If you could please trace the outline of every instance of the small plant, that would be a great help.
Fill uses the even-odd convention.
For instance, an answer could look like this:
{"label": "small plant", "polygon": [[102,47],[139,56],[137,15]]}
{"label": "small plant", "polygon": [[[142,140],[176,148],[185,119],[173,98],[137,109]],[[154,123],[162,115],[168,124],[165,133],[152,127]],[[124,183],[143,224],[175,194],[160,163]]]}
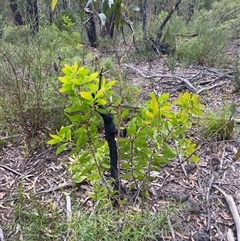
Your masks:
{"label": "small plant", "polygon": [[219,140],[217,141],[224,140],[228,140],[232,138],[233,137],[234,127],[234,120],[232,119],[233,115],[231,109],[228,104],[225,106],[221,107],[216,110],[209,110],[204,112],[201,123],[201,128],[200,132],[203,138],[209,140]]}
{"label": "small plant", "polygon": [[[120,131],[121,120],[128,115],[129,109],[122,109],[119,105],[119,99],[110,105],[113,93],[112,88],[116,81],[107,82],[101,75],[98,79],[98,73],[91,73],[87,68],[79,67],[76,62],[73,66],[66,65],[63,69],[64,76],[59,78],[62,84],[60,91],[68,96],[70,106],[65,109],[65,113],[71,122],[70,125],[63,127],[55,134],[51,134],[52,139],[47,142],[51,145],[60,144],[57,149],[57,154],[62,152],[66,147],[73,149],[70,155],[70,170],[73,175],[74,182],[79,183],[86,179],[92,183],[95,187],[93,197],[99,201],[108,195],[109,185],[102,185],[103,180],[107,184],[104,176],[104,172],[110,169],[111,175],[115,182],[115,188],[119,188],[119,181],[121,177],[127,180],[131,183],[131,188],[147,188],[150,181],[154,179],[153,171],[160,172],[160,167],[170,162],[175,158],[186,160],[198,161],[198,157],[194,154],[196,145],[186,135],[187,130],[191,127],[191,119],[200,115],[202,106],[198,101],[198,95],[191,96],[189,93],[180,94],[178,98],[172,103],[168,101],[170,95],[166,93],[158,97],[154,94],[150,92],[150,99],[128,123],[125,130]],[[107,142],[101,138],[98,129],[101,122],[101,116],[104,123],[105,135]],[[123,173],[119,177],[119,166]],[[117,124],[118,128],[116,128],[113,119]],[[119,138],[126,136],[127,131],[127,138]],[[118,137],[116,141],[114,137]],[[110,152],[108,155],[108,148]]]}

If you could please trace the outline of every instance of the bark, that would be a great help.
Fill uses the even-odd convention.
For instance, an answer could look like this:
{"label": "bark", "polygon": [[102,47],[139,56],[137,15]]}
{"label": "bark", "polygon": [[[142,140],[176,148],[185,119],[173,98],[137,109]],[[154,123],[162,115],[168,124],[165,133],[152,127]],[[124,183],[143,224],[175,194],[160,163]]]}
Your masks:
{"label": "bark", "polygon": [[95,22],[93,14],[91,14],[89,19],[86,24],[86,29],[88,37],[89,42],[91,47],[97,47],[97,38],[96,29]]}
{"label": "bark", "polygon": [[24,24],[22,16],[19,10],[18,5],[16,1],[17,0],[10,0],[10,7],[13,14],[14,20],[16,25],[22,25]]}

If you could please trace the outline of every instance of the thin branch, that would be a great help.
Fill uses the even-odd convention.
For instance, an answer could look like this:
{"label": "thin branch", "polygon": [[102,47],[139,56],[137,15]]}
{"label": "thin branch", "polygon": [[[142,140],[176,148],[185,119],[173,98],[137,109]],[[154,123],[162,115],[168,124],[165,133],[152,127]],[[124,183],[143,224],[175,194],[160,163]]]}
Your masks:
{"label": "thin branch", "polygon": [[220,23],[219,22],[223,20],[235,12],[239,10],[240,10],[240,7],[238,7],[234,9],[233,10],[226,14],[223,14],[218,20],[215,26],[216,26]]}
{"label": "thin branch", "polygon": [[234,220],[236,226],[237,236],[237,241],[240,241],[240,219],[238,211],[235,203],[231,195],[226,194],[222,189],[215,185],[212,185],[223,194],[228,204]]}
{"label": "thin branch", "polygon": [[45,190],[41,191],[35,194],[38,195],[48,193],[59,190],[66,188],[72,187],[76,186],[74,185],[76,184],[71,181],[67,182],[66,182],[52,188]]}
{"label": "thin branch", "polygon": [[224,82],[212,85],[213,86],[206,87],[201,89],[195,92],[198,94],[199,94],[204,91],[213,89],[214,88],[218,86],[220,86],[224,85],[228,83],[228,81],[224,81]]}

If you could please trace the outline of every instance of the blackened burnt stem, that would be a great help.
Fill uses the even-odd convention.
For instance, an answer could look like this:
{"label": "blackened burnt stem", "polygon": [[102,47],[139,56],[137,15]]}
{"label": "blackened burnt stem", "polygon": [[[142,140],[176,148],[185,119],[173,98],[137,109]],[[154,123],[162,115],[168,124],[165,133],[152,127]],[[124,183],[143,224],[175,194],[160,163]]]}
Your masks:
{"label": "blackened burnt stem", "polygon": [[[101,113],[99,112],[104,122],[104,125],[105,137],[108,143],[109,148],[110,162],[110,172],[111,176],[114,180],[114,189],[119,190],[121,189],[118,172],[118,155],[117,146],[116,142],[115,137],[118,132],[115,125],[113,121],[113,115],[110,113]],[[99,89],[101,89],[102,77],[102,73],[103,69],[102,69],[99,76]],[[104,107],[102,106],[97,106],[101,109],[104,109]]]}
{"label": "blackened burnt stem", "polygon": [[115,137],[117,133],[117,130],[114,123],[113,122],[113,118],[112,114],[109,113],[105,114],[100,113],[100,114],[103,119],[104,123],[105,137],[108,143],[109,148],[110,162],[110,170],[111,176],[114,180],[114,188],[117,190],[119,190],[119,184],[118,167],[118,155],[116,142]]}

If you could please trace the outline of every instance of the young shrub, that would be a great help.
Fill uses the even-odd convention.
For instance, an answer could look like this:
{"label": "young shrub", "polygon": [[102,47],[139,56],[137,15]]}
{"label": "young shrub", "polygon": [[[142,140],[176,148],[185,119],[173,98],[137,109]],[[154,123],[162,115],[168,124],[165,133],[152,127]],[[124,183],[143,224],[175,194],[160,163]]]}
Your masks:
{"label": "young shrub", "polygon": [[[152,93],[149,94],[150,100],[146,102],[128,123],[126,127],[127,137],[123,134],[111,123],[111,130],[118,138],[111,143],[109,141],[109,129],[106,129],[106,122],[113,117],[112,114],[116,113],[114,108],[107,105],[112,97],[112,87],[116,81],[107,82],[103,77],[102,84],[98,77],[98,73],[91,73],[87,68],[79,67],[76,62],[73,66],[66,65],[63,69],[64,76],[59,78],[62,84],[60,91],[68,96],[69,106],[64,110],[72,124],[61,128],[55,135],[51,134],[52,139],[47,142],[51,145],[56,144],[60,144],[57,149],[57,153],[60,153],[67,147],[73,148],[70,157],[70,170],[73,176],[74,181],[78,183],[87,180],[93,184],[94,190],[92,197],[98,200],[103,200],[108,194],[109,185],[102,185],[103,181],[107,184],[103,173],[110,168],[111,172],[111,177],[118,182],[120,178],[126,179],[130,185],[130,188],[141,188],[146,190],[151,180],[155,179],[156,172],[160,172],[160,167],[170,162],[174,159],[187,160],[197,162],[198,158],[195,154],[195,149],[196,145],[192,141],[186,134],[192,124],[192,119],[201,115],[201,110],[202,106],[198,101],[198,96],[187,93],[183,93],[173,102],[169,102],[169,94],[165,93],[159,96]],[[129,109],[122,109],[117,103],[118,113],[118,129],[121,125],[121,119],[125,118],[129,113]],[[98,129],[102,117],[104,121],[106,141],[101,138]],[[113,167],[112,160],[112,156],[114,147],[118,151],[117,156],[118,167]],[[119,166],[121,169],[121,176],[119,176],[120,171]],[[108,147],[110,150],[110,155],[108,152]],[[109,154],[110,156],[110,166],[109,163]]]}

